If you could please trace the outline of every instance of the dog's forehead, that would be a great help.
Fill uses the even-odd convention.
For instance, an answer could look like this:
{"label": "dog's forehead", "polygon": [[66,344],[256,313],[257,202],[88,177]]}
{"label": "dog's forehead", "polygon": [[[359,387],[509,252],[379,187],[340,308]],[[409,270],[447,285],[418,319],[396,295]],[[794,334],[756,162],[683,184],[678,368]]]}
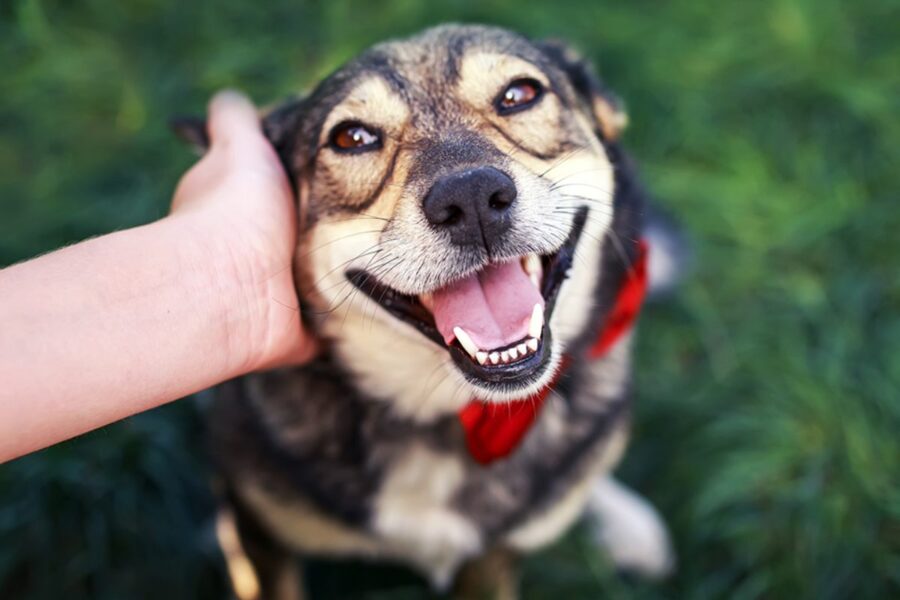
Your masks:
{"label": "dog's forehead", "polygon": [[501,55],[527,62],[554,77],[554,65],[538,47],[521,35],[503,29],[481,26],[446,25],[427,30],[411,38],[386,42],[373,46],[336,72],[322,88],[317,96],[330,96],[333,104],[338,102],[357,86],[374,77],[382,78],[396,94],[409,103],[415,104],[425,98],[431,100],[453,89],[461,76],[466,58],[476,54],[488,54]]}
{"label": "dog's forehead", "polygon": [[411,83],[425,83],[453,84],[460,76],[463,62],[467,55],[478,53],[490,53],[506,55],[537,63],[543,62],[545,57],[536,46],[521,35],[503,29],[480,26],[458,26],[450,25],[427,30],[409,39],[386,43],[371,50],[375,53],[381,53],[387,60],[390,68],[401,74]]}

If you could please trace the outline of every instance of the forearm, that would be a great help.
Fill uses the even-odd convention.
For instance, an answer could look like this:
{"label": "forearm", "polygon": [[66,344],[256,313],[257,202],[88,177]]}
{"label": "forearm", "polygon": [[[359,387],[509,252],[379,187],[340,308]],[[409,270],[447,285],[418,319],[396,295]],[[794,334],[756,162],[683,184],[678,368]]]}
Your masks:
{"label": "forearm", "polygon": [[224,247],[215,247],[214,237],[201,235],[188,218],[171,217],[149,225],[96,238],[0,271],[0,462],[210,386],[252,369],[253,323],[265,322],[264,309],[246,289],[265,282],[252,282]]}

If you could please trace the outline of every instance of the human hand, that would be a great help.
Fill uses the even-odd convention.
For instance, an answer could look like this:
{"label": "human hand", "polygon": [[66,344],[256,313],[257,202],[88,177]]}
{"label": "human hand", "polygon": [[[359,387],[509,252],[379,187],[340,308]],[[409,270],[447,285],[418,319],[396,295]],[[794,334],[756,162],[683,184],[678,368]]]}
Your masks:
{"label": "human hand", "polygon": [[235,91],[217,93],[210,103],[207,126],[210,140],[210,149],[182,178],[173,197],[170,217],[189,224],[192,236],[203,246],[205,259],[196,268],[207,271],[213,286],[240,285],[243,304],[228,310],[250,312],[227,320],[228,338],[233,344],[227,351],[236,353],[247,371],[305,362],[316,354],[318,346],[313,336],[302,326],[291,261],[296,247],[298,221],[293,193],[277,154],[263,134],[256,109],[246,97]]}

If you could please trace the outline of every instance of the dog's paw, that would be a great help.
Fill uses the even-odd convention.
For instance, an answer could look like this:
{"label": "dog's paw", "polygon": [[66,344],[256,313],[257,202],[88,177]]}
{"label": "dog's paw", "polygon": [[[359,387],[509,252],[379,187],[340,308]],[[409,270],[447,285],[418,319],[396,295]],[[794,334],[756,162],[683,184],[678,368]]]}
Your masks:
{"label": "dog's paw", "polygon": [[661,578],[670,574],[675,568],[675,556],[665,524],[659,514],[647,501],[609,477],[604,477],[597,481],[592,489],[587,508],[587,518],[594,539],[610,556],[617,568],[651,578]]}
{"label": "dog's paw", "polygon": [[648,243],[650,248],[648,266],[648,298],[653,299],[666,297],[676,289],[690,269],[691,261],[689,242],[685,232],[674,218],[653,202],[647,205],[642,236]]}

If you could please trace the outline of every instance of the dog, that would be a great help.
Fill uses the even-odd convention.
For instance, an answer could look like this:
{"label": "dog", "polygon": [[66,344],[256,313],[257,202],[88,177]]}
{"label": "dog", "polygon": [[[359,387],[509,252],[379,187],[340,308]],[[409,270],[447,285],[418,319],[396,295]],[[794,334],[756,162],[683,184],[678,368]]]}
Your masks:
{"label": "dog", "polygon": [[[534,41],[497,27],[444,25],[403,40],[376,45],[329,76],[309,94],[264,112],[263,129],[283,162],[296,192],[301,222],[294,267],[303,320],[322,342],[326,351],[306,366],[249,375],[220,386],[209,416],[211,443],[226,500],[217,529],[238,598],[300,598],[303,588],[295,556],[354,557],[405,564],[422,573],[439,590],[452,590],[460,597],[516,598],[514,557],[547,546],[585,515],[616,566],[658,577],[672,568],[673,558],[665,527],[650,505],[609,476],[627,444],[631,392],[630,349],[639,302],[654,279],[656,243],[644,239],[645,195],[618,140],[628,120],[621,104],[583,59],[558,41]],[[202,121],[178,126],[182,135],[203,147],[206,140]]]}

